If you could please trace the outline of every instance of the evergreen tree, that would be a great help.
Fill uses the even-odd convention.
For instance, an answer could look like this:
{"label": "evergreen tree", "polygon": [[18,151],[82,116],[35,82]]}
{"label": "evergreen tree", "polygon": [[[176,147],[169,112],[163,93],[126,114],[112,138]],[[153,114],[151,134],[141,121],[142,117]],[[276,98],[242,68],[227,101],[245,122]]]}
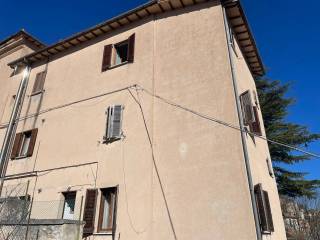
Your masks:
{"label": "evergreen tree", "polygon": [[[288,114],[288,107],[295,102],[295,98],[289,98],[285,96],[290,86],[288,83],[284,85],[279,82],[263,78],[258,78],[256,82],[260,104],[263,115],[266,132],[267,137],[273,140],[286,143],[296,147],[307,147],[310,142],[320,139],[320,134],[316,134],[310,133],[307,127],[297,124],[291,123],[286,121],[286,117]],[[306,180],[305,177],[307,173],[301,172],[295,172],[285,169],[284,164],[293,164],[298,162],[313,159],[308,155],[300,154],[288,148],[274,144],[269,144],[270,153],[274,165],[274,169],[279,191],[280,194],[290,197],[296,197],[305,196],[310,198],[315,196],[317,188],[320,186],[320,180]]]}

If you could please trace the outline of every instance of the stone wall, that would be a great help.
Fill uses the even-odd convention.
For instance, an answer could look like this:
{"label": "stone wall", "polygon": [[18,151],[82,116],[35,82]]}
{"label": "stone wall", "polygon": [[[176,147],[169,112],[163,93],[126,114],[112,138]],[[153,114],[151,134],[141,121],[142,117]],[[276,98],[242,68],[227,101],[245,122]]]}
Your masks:
{"label": "stone wall", "polygon": [[67,220],[59,219],[53,220],[35,219],[31,219],[29,223],[25,222],[17,224],[7,223],[0,223],[0,227],[5,236],[10,236],[9,240],[10,239],[24,239],[27,234],[27,240],[77,240],[82,239],[82,231],[84,223],[85,222],[81,222],[73,220]]}

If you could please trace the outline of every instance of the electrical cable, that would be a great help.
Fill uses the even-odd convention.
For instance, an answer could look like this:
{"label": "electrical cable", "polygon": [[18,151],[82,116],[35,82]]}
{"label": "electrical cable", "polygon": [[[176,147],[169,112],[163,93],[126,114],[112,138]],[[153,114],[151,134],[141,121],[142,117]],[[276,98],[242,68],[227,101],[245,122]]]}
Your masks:
{"label": "electrical cable", "polygon": [[170,105],[191,113],[200,117],[217,123],[233,129],[247,133],[256,137],[264,140],[273,144],[279,145],[308,155],[316,158],[320,158],[320,154],[313,153],[291,145],[282,142],[267,138],[266,136],[262,136],[255,133],[251,132],[246,129],[241,129],[241,128],[237,126],[223,121],[203,114],[183,106],[166,99],[158,95],[154,94],[149,91],[138,85],[136,85],[135,88],[144,92]]}
{"label": "electrical cable", "polygon": [[[98,98],[115,93],[123,91],[130,89],[135,89],[143,91],[148,94],[168,104],[186,111],[205,119],[209,120],[233,129],[244,132],[251,135],[264,140],[272,144],[274,144],[288,148],[308,155],[316,158],[320,158],[320,154],[313,153],[291,145],[278,141],[257,134],[249,131],[246,129],[242,129],[237,126],[218,119],[213,117],[211,117],[193,110],[173,102],[155,94],[153,94],[139,85],[135,84],[127,87],[108,92],[75,101],[60,105],[40,111],[41,112],[21,117],[15,121],[21,121],[26,119],[35,117],[42,114],[55,110],[63,108],[79,103],[87,101]],[[7,123],[0,124],[0,129],[5,128],[9,125]]]}
{"label": "electrical cable", "polygon": [[[83,102],[98,98],[108,95],[123,91],[128,90],[126,89],[132,88],[132,86],[128,86],[130,87],[127,87],[115,90],[97,95],[90,97],[86,98],[71,102],[46,109],[41,111],[37,113],[31,114],[17,119],[16,121],[21,121],[26,119],[35,117],[48,112],[59,109],[63,108]],[[3,128],[7,127],[8,123],[2,123],[4,124],[0,124],[0,129]]]}
{"label": "electrical cable", "polygon": [[169,220],[172,232],[175,240],[179,239],[177,237],[177,236],[173,222],[172,215],[171,217],[170,209],[168,203],[167,198],[165,194],[163,183],[162,183],[160,175],[159,170],[155,157],[153,144],[149,130],[147,124],[142,105],[141,104],[138,90],[135,86],[134,88],[137,93],[138,99],[134,96],[130,90],[129,88],[128,90],[129,92],[132,97],[138,105],[140,109],[142,117],[146,132],[150,146],[151,151],[152,155],[152,160],[153,164],[156,174],[159,184],[164,202],[167,213]]}

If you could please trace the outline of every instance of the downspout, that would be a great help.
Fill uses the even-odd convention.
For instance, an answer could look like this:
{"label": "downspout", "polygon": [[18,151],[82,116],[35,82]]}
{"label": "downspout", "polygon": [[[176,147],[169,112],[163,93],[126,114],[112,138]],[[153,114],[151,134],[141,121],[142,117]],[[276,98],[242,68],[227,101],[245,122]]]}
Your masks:
{"label": "downspout", "polygon": [[28,83],[31,68],[27,65],[23,73],[23,77],[20,83],[20,85],[17,93],[15,102],[11,115],[5,136],[2,146],[0,156],[0,175],[2,182],[1,181],[0,195],[2,191],[3,181],[3,177],[5,176],[6,172],[7,160],[9,156],[10,148],[13,138],[15,134],[17,119],[19,118],[20,112],[25,94]]}
{"label": "downspout", "polygon": [[226,35],[227,41],[227,46],[229,59],[231,70],[232,80],[234,91],[236,101],[236,105],[238,116],[239,124],[241,131],[240,130],[243,151],[248,182],[250,194],[253,213],[255,224],[257,240],[262,240],[262,234],[261,234],[259,218],[257,208],[254,191],[254,186],[251,171],[248,151],[246,139],[246,133],[244,125],[239,96],[236,76],[235,67],[232,55],[232,45],[227,16],[226,11],[224,6],[222,6],[224,21]]}

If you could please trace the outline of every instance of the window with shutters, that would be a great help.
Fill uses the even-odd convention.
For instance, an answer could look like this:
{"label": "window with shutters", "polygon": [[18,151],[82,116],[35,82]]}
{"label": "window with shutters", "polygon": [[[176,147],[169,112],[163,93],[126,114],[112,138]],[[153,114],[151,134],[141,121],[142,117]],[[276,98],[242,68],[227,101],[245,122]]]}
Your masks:
{"label": "window with shutters", "polygon": [[102,64],[102,72],[106,71],[114,67],[123,65],[127,63],[133,63],[134,59],[135,34],[133,34],[127,39],[126,40],[119,43],[107,45],[104,48]]}
{"label": "window with shutters", "polygon": [[105,232],[112,231],[114,226],[116,211],[117,191],[117,187],[112,187],[114,188],[109,188],[101,189],[101,196],[100,207],[98,225],[98,232]]}
{"label": "window with shutters", "polygon": [[36,95],[43,92],[44,84],[46,75],[46,71],[41,72],[37,73],[33,87],[31,95]]}
{"label": "window with shutters", "polygon": [[243,116],[244,123],[245,125],[249,125],[251,123],[255,121],[253,107],[251,95],[249,90],[240,95],[240,99]]}
{"label": "window with shutters", "polygon": [[243,118],[244,124],[248,126],[250,130],[250,132],[258,135],[262,135],[261,125],[260,123],[258,111],[258,107],[254,105],[252,99],[250,91],[248,90],[240,95],[240,100]]}
{"label": "window with shutters", "polygon": [[109,106],[106,112],[107,117],[106,126],[106,132],[104,138],[104,142],[106,143],[110,143],[114,141],[119,140],[123,136],[122,127],[123,109],[125,108],[121,105],[112,105],[114,106]]}
{"label": "window with shutters", "polygon": [[265,234],[269,234],[272,232],[274,232],[274,228],[271,210],[268,192],[263,190],[262,186],[261,184],[257,184],[254,189],[255,193],[256,201],[258,210],[261,232]]}
{"label": "window with shutters", "polygon": [[34,130],[24,131],[26,132],[17,133],[15,139],[14,144],[12,149],[11,158],[14,159],[28,157],[32,156],[36,140],[38,129],[32,129]]}

